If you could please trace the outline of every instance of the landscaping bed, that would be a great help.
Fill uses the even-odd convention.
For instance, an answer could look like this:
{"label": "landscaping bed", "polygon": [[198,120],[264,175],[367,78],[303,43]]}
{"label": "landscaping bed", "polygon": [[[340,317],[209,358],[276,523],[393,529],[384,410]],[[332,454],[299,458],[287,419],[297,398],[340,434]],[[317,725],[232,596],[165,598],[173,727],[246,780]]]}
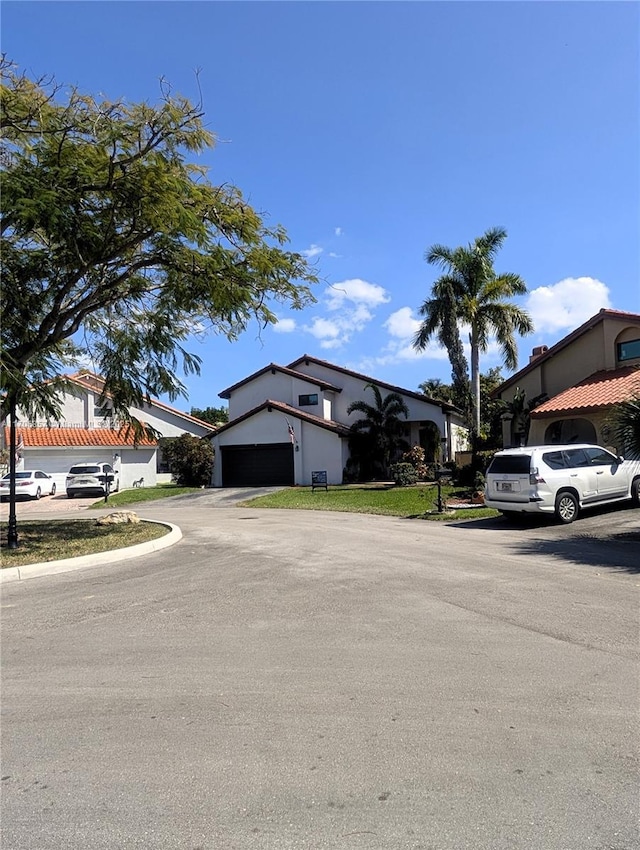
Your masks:
{"label": "landscaping bed", "polygon": [[168,528],[162,524],[148,522],[128,523],[106,526],[97,526],[95,520],[75,519],[65,520],[23,521],[18,525],[19,547],[10,551],[7,547],[7,525],[3,523],[0,534],[1,560],[1,568],[6,568],[81,556],[127,547],[159,538],[168,533]]}

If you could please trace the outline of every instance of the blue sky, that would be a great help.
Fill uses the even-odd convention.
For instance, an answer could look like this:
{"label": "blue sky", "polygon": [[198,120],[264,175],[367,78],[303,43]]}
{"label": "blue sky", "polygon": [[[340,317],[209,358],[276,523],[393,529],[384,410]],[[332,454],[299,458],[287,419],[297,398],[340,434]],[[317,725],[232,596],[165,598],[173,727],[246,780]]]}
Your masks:
{"label": "blue sky", "polygon": [[[491,226],[503,225],[510,234],[495,268],[520,273],[531,291],[519,301],[533,316],[536,333],[520,342],[520,365],[525,365],[532,345],[555,342],[602,307],[640,312],[640,101],[639,80],[640,8],[637,3],[451,2],[23,2],[2,3],[2,50],[32,76],[54,74],[58,80],[112,98],[155,100],[162,75],[181,93],[197,99],[196,68],[209,127],[220,138],[216,149],[203,158],[213,182],[235,182],[255,207],[288,230],[293,250],[308,252],[322,281],[315,291],[318,303],[302,312],[279,311],[280,325],[261,331],[255,324],[234,344],[216,336],[192,345],[203,360],[201,377],[187,379],[190,400],[176,402],[179,407],[219,405],[218,392],[271,361],[286,364],[305,352],[410,389],[431,376],[449,381],[450,369],[445,353],[434,345],[419,357],[410,346],[420,307],[438,273],[424,262],[424,251],[432,244],[465,245]],[[500,362],[492,346],[480,361],[483,370]]]}

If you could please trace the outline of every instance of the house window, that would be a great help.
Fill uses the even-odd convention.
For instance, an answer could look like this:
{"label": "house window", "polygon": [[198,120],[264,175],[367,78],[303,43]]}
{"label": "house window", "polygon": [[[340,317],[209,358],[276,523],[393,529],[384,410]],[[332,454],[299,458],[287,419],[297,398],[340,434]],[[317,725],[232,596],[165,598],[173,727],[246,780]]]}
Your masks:
{"label": "house window", "polygon": [[160,474],[166,474],[170,472],[169,460],[167,450],[167,440],[171,438],[160,438],[158,442],[158,446],[156,454],[156,472]]}
{"label": "house window", "polygon": [[299,395],[299,399],[298,403],[300,407],[305,406],[312,406],[318,404],[318,393],[313,394]]}
{"label": "house window", "polygon": [[93,413],[93,419],[107,418],[111,416],[111,409],[107,407],[94,406]]}
{"label": "house window", "polygon": [[634,359],[640,359],[640,339],[636,339],[617,343],[617,349],[618,361],[621,362]]}

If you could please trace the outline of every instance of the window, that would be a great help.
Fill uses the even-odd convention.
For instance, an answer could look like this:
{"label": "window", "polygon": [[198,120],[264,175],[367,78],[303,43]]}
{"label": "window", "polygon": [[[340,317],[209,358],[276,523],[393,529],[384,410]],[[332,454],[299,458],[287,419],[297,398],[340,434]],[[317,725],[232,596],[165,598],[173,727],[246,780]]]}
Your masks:
{"label": "window", "polygon": [[111,417],[112,413],[111,409],[107,407],[95,406],[94,405],[93,414],[94,419],[103,418],[107,418]]}
{"label": "window", "polygon": [[608,452],[597,448],[587,449],[585,451],[590,461],[590,466],[610,466],[617,463],[617,459]]}
{"label": "window", "polygon": [[617,343],[617,358],[619,362],[634,359],[640,359],[640,339],[636,339]]}
{"label": "window", "polygon": [[318,393],[313,394],[299,395],[299,399],[298,403],[300,407],[305,406],[312,406],[318,404]]}
{"label": "window", "polygon": [[565,452],[567,460],[568,466],[572,468],[582,467],[586,467],[590,466],[589,458],[583,449],[570,449]]}
{"label": "window", "polygon": [[566,466],[564,455],[561,451],[556,451],[543,454],[542,459],[548,467],[555,470],[560,469],[564,469]]}
{"label": "window", "polygon": [[487,471],[493,474],[529,474],[531,459],[529,455],[505,455],[494,457]]}

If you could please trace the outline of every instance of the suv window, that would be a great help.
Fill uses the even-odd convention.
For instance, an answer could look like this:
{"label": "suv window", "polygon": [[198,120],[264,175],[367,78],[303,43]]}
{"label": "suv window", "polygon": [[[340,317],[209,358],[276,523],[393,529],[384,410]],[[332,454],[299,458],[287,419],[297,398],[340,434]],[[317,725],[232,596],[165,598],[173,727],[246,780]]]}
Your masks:
{"label": "suv window", "polygon": [[587,467],[591,465],[588,457],[584,449],[569,449],[565,451],[568,466],[573,468],[580,467]]}
{"label": "suv window", "polygon": [[487,471],[488,473],[499,474],[524,474],[528,475],[530,471],[530,455],[509,455],[495,456],[492,461]]}
{"label": "suv window", "polygon": [[585,453],[586,453],[592,466],[610,466],[617,463],[617,459],[608,452],[598,448],[589,449],[585,449]]}
{"label": "suv window", "polygon": [[560,469],[564,469],[567,465],[566,460],[562,451],[546,452],[542,455],[542,459],[548,467],[555,470]]}
{"label": "suv window", "polygon": [[70,475],[89,474],[93,474],[100,473],[101,469],[99,466],[95,465],[90,466],[86,465],[80,466],[75,466],[70,469],[69,473]]}

